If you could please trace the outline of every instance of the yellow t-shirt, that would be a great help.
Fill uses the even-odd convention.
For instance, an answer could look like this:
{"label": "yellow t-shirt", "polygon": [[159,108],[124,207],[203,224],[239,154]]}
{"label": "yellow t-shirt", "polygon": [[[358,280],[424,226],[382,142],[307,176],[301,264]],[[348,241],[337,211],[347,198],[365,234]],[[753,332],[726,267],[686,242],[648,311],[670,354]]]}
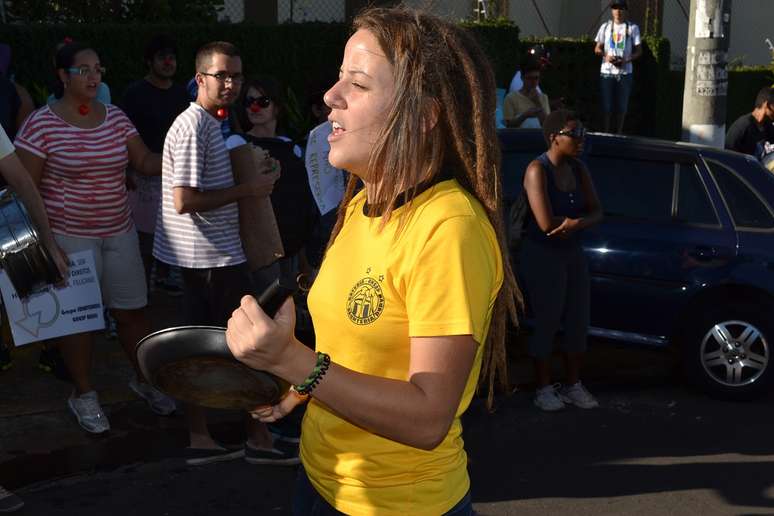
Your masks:
{"label": "yellow t-shirt", "polygon": [[[410,337],[472,335],[478,343],[485,343],[495,299],[503,280],[502,260],[494,231],[480,203],[454,180],[445,180],[422,192],[411,204],[396,209],[390,222],[379,232],[381,219],[364,215],[365,196],[362,191],[350,203],[345,224],[329,250],[308,299],[317,338],[317,350],[328,353],[337,364],[365,374],[409,381]],[[479,346],[455,418],[444,441],[431,452],[411,447],[368,432],[345,420],[313,398],[304,417],[300,457],[314,487],[335,508],[343,513],[370,515],[442,514],[452,508],[468,491],[467,459],[463,446],[460,416],[467,408],[474,393],[480,371],[483,346]],[[407,210],[406,223],[397,237],[398,218]]]}

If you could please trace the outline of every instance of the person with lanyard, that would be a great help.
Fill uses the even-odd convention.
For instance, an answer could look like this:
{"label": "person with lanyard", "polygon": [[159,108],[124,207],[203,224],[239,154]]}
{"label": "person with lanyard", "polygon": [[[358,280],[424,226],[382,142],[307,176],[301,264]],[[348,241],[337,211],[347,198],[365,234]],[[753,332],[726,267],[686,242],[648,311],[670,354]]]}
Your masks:
{"label": "person with lanyard", "polygon": [[[156,259],[182,270],[185,316],[189,325],[223,326],[243,295],[254,292],[241,242],[237,201],[241,199],[258,199],[269,195],[279,175],[279,165],[272,157],[261,161],[257,181],[235,184],[230,158],[221,131],[221,121],[227,118],[230,106],[237,100],[244,78],[239,50],[232,43],[217,41],[203,45],[197,52],[195,62],[196,67],[197,97],[175,120],[166,135],[163,154],[162,198],[154,241],[153,254]],[[189,433],[189,445],[184,452],[187,465],[195,466],[243,457],[250,463],[290,465],[298,463],[297,453],[291,448],[278,449],[265,424],[249,421],[248,438],[243,449],[229,449],[214,440],[207,425],[207,415],[204,408],[188,404],[185,409]]]}
{"label": "person with lanyard", "polygon": [[[177,48],[175,42],[167,35],[157,35],[150,40],[145,48],[144,59],[148,72],[145,77],[129,85],[123,97],[122,107],[150,150],[160,154],[163,150],[164,141],[167,131],[178,115],[189,106],[188,95],[184,85],[174,82],[174,77],[177,70]],[[146,275],[150,287],[161,289],[170,295],[182,295],[181,287],[172,281],[171,269],[167,264],[153,260],[152,251],[157,213],[161,196],[161,176],[148,177],[131,172],[129,198],[134,222],[137,227]],[[150,280],[155,271],[154,281]]]}
{"label": "person with lanyard", "polygon": [[[587,344],[586,339],[589,322],[589,274],[581,243],[582,230],[598,223],[602,217],[602,210],[587,168],[578,158],[583,150],[585,130],[575,114],[565,109],[548,114],[543,125],[543,133],[549,150],[528,165],[523,182],[530,212],[526,220],[523,242],[519,249],[519,276],[525,283],[529,305],[534,315],[535,326],[528,342],[528,353],[533,358],[538,388],[533,403],[543,411],[558,411],[568,403],[587,409],[597,407],[598,403],[581,382],[580,371]],[[566,386],[560,389],[551,382],[550,358],[554,341],[561,325],[563,329],[562,347],[566,368]]]}
{"label": "person with lanyard", "polygon": [[302,467],[296,480],[293,514],[473,514],[460,417],[468,407],[480,380],[489,390],[489,407],[496,378],[505,381],[505,332],[508,315],[514,318],[519,293],[507,258],[498,174],[500,158],[493,115],[496,106],[494,74],[482,50],[468,30],[428,14],[404,8],[368,8],[354,18],[354,33],[346,44],[338,81],[324,95],[331,109],[330,163],[351,173],[329,246],[308,298],[316,335],[317,353],[293,337],[294,305],[287,299],[273,319],[266,316],[253,297],[245,296],[229,321],[225,339],[235,357],[250,367],[271,372],[295,386],[276,406],[256,408],[254,415],[267,422],[280,418],[308,398],[301,436]]}
{"label": "person with lanyard", "polygon": [[[21,128],[15,141],[20,159],[39,186],[58,245],[69,254],[90,250],[94,259],[104,304],[118,322],[118,338],[135,371],[133,383],[154,413],[166,416],[174,411],[175,402],[147,383],[139,369],[134,351],[136,343],[151,331],[146,311],[147,289],[136,229],[131,219],[126,190],[126,168],[128,164],[144,175],[158,175],[161,171],[161,157],[149,151],[132,123],[120,109],[111,104],[104,104],[97,99],[99,85],[106,72],[96,51],[87,44],[72,42],[61,47],[56,56],[56,102],[34,111]],[[93,333],[89,332],[59,337],[59,347],[75,388],[67,403],[80,426],[89,433],[103,433],[111,429],[90,379],[94,341]]]}
{"label": "person with lanyard", "polygon": [[642,56],[641,40],[639,27],[626,19],[628,4],[626,0],[613,0],[610,5],[612,19],[603,24],[599,29],[595,39],[595,53],[602,58],[600,82],[600,86],[603,128],[604,132],[622,133],[630,96],[633,85],[633,69],[632,62]]}

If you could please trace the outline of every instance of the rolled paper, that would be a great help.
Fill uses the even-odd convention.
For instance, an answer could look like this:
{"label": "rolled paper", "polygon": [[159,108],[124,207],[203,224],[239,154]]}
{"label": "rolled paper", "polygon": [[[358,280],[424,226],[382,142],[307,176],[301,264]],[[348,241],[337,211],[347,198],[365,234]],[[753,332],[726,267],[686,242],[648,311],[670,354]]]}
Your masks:
{"label": "rolled paper", "polygon": [[[259,198],[250,196],[238,200],[240,232],[242,244],[250,270],[254,271],[270,264],[284,256],[284,250],[272,204],[269,196]],[[234,179],[237,184],[249,183],[258,179],[261,172],[259,164],[263,159],[263,150],[250,144],[245,144],[235,147],[229,151]]]}

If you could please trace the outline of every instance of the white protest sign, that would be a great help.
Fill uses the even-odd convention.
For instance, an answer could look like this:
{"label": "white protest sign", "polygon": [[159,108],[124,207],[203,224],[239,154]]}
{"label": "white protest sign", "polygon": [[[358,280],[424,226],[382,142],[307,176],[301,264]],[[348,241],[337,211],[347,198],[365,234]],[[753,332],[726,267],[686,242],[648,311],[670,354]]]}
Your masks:
{"label": "white protest sign", "polygon": [[332,131],[331,122],[324,122],[313,129],[309,134],[306,150],[305,162],[311,191],[321,214],[325,214],[338,206],[343,197],[345,189],[345,180],[343,171],[332,166],[328,160],[330,148],[327,138]]}
{"label": "white protest sign", "polygon": [[101,294],[92,251],[88,250],[68,255],[70,262],[69,276],[66,287],[60,289],[50,286],[35,292],[25,299],[20,299],[5,272],[0,273],[0,288],[16,346],[67,335],[103,329],[105,326]]}

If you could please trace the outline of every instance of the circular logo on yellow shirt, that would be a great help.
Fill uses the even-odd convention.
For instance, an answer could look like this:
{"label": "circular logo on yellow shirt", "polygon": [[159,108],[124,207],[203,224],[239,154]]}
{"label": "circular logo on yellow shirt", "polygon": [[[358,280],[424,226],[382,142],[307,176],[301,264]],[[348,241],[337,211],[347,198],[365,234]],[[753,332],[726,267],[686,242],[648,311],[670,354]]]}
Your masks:
{"label": "circular logo on yellow shirt", "polygon": [[383,312],[385,300],[381,287],[375,279],[367,277],[357,282],[355,286],[350,291],[347,302],[347,314],[350,320],[356,324],[361,325],[369,324],[375,321]]}

